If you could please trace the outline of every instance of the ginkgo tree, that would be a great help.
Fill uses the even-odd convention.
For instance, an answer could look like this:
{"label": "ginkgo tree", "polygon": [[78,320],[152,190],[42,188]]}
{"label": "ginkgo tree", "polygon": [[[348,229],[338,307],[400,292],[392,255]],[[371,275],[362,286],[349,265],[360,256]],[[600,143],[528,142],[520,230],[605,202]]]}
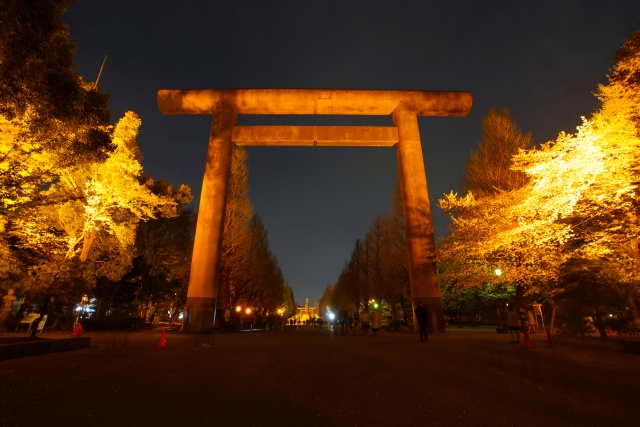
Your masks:
{"label": "ginkgo tree", "polygon": [[[461,197],[451,193],[440,200],[440,206],[452,216],[451,235],[445,239],[439,253],[439,260],[448,261],[450,270],[458,274],[465,286],[474,286],[474,276],[481,283],[492,265],[500,266],[508,279],[524,286],[529,293],[544,291],[548,298],[567,298],[565,282],[571,277],[586,277],[573,268],[583,268],[587,271],[602,271],[589,266],[604,265],[616,268],[616,275],[607,275],[603,282],[612,283],[612,276],[617,278],[616,292],[624,292],[629,318],[639,320],[637,305],[640,279],[640,257],[638,247],[640,204],[640,133],[637,120],[640,103],[640,86],[637,81],[640,70],[640,36],[635,32],[619,52],[608,84],[599,86],[597,95],[602,106],[590,117],[585,119],[575,134],[561,133],[556,140],[544,144],[539,148],[521,150],[512,159],[512,171],[526,174],[528,180],[522,188],[499,191],[476,200],[472,191]],[[596,305],[592,312],[600,312],[602,308]]]}
{"label": "ginkgo tree", "polygon": [[22,282],[33,290],[47,293],[55,292],[70,274],[80,276],[90,285],[100,276],[112,281],[118,280],[131,268],[137,224],[142,221],[154,218],[159,215],[168,217],[175,216],[177,206],[191,201],[190,188],[184,185],[176,190],[169,186],[165,194],[155,194],[152,190],[153,183],[148,176],[143,175],[139,152],[135,141],[141,121],[133,112],[128,112],[111,130],[111,150],[103,162],[79,163],[75,168],[58,169],[58,180],[34,194],[32,204],[22,204],[20,209],[8,212],[8,225],[5,237],[11,236],[18,257],[23,261],[23,267],[28,273]]}
{"label": "ginkgo tree", "polygon": [[[529,178],[524,172],[512,170],[513,155],[524,149],[532,148],[532,138],[530,133],[523,133],[512,120],[507,109],[491,109],[482,120],[482,140],[471,154],[462,176],[462,187],[467,194],[460,196],[452,192],[439,200],[439,207],[451,218],[450,235],[440,241],[438,245],[438,270],[443,296],[444,310],[457,318],[462,313],[471,315],[478,313],[479,298],[488,303],[526,294],[539,292],[547,270],[541,267],[540,248],[533,251],[524,235],[521,241],[499,237],[517,225],[517,220],[510,215],[511,209],[523,197]],[[499,279],[495,273],[496,269],[503,271]]]}
{"label": "ginkgo tree", "polygon": [[[634,120],[640,104],[640,91],[617,82],[612,78],[610,84],[600,86],[597,94],[601,101],[601,108],[589,118],[585,118],[575,134],[561,134],[556,141],[545,144],[538,150],[522,153],[515,158],[514,167],[527,173],[532,179],[529,196],[514,210],[520,218],[519,232],[528,229],[542,230],[548,227],[561,228],[562,242],[574,257],[589,258],[607,257],[614,260],[623,276],[621,280],[629,285],[627,303],[634,319],[640,319],[636,302],[640,277],[640,258],[638,246],[640,203],[640,139]],[[614,76],[619,67],[614,66]],[[535,217],[537,222],[528,221]]]}

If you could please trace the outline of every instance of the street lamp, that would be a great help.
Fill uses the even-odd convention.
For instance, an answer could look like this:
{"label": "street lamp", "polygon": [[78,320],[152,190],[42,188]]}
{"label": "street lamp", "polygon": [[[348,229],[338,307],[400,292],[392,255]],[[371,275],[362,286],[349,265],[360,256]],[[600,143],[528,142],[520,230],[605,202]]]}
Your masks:
{"label": "street lamp", "polygon": [[84,311],[84,308],[87,302],[88,302],[88,298],[86,294],[82,294],[82,299],[81,297],[80,306],[75,310],[77,311],[76,324],[77,325],[79,321],[80,313]]}
{"label": "street lamp", "polygon": [[500,269],[495,269],[495,275],[497,276],[501,276],[502,274],[502,270]]}

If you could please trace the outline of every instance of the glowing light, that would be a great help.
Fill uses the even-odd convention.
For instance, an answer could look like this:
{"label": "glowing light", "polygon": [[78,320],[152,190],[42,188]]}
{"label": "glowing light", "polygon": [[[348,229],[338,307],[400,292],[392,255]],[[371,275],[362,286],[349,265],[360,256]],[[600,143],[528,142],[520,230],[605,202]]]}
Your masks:
{"label": "glowing light", "polygon": [[236,309],[237,312],[240,312],[241,311],[241,307],[239,306],[237,306]]}
{"label": "glowing light", "polygon": [[334,320],[335,316],[334,313],[330,312],[327,313],[329,318],[332,320]]}
{"label": "glowing light", "polygon": [[495,275],[497,276],[501,276],[502,274],[502,270],[500,269],[495,269]]}
{"label": "glowing light", "polygon": [[251,313],[251,309],[249,308],[246,309],[246,314],[250,314]]}

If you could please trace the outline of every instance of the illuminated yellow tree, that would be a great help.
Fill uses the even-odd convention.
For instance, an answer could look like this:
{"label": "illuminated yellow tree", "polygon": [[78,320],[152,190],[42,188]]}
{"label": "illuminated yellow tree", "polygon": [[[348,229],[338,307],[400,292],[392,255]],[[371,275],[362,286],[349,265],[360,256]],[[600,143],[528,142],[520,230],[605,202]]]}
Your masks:
{"label": "illuminated yellow tree", "polygon": [[[561,133],[556,140],[543,144],[541,148],[524,151],[513,158],[513,171],[527,174],[530,183],[517,190],[497,193],[477,201],[469,194],[463,198],[450,194],[441,201],[441,206],[453,216],[452,234],[442,246],[440,256],[447,260],[459,258],[458,263],[466,268],[451,269],[467,284],[475,277],[481,282],[483,273],[491,263],[506,263],[503,269],[511,280],[517,279],[532,286],[559,283],[564,265],[577,259],[592,260],[600,265],[617,265],[621,283],[626,284],[626,303],[633,318],[638,319],[637,299],[640,280],[640,258],[638,248],[640,197],[638,186],[640,182],[640,142],[637,121],[640,102],[640,86],[636,77],[640,74],[640,37],[636,32],[627,41],[618,55],[609,84],[600,86],[597,95],[602,103],[600,109],[589,118],[585,118],[575,134]],[[549,296],[553,296],[552,286],[546,286]]]}
{"label": "illuminated yellow tree", "polygon": [[[438,250],[438,263],[441,283],[448,293],[463,293],[470,289],[482,290],[485,284],[495,282],[495,268],[505,271],[501,281],[517,284],[519,294],[539,291],[539,285],[544,279],[546,269],[541,268],[542,256],[540,248],[531,248],[525,236],[503,236],[517,226],[518,222],[511,214],[511,209],[522,198],[529,179],[524,172],[512,170],[513,155],[532,146],[531,133],[526,134],[519,130],[506,109],[493,109],[482,119],[482,140],[465,165],[462,186],[466,193],[462,198],[452,192],[438,201],[445,214],[451,217],[450,234],[440,242]],[[450,300],[461,300],[457,297]]]}
{"label": "illuminated yellow tree", "polygon": [[174,191],[171,187],[166,195],[156,195],[151,191],[152,181],[140,182],[142,171],[135,142],[140,120],[134,113],[128,112],[112,130],[112,149],[105,161],[80,165],[58,171],[59,181],[34,194],[32,198],[42,202],[29,205],[23,204],[10,219],[11,227],[8,232],[19,240],[18,246],[23,249],[41,255],[31,259],[30,265],[32,282],[44,288],[77,260],[85,278],[94,283],[96,277],[104,276],[113,281],[117,280],[130,269],[137,223],[160,215],[173,217],[176,213],[176,205],[190,201],[190,189],[185,185]]}
{"label": "illuminated yellow tree", "polygon": [[549,228],[556,229],[563,245],[575,252],[574,256],[590,258],[606,256],[615,258],[620,269],[624,272],[625,280],[630,286],[627,303],[634,318],[638,320],[639,316],[635,301],[640,274],[640,260],[638,245],[640,197],[638,186],[640,179],[640,141],[634,121],[640,101],[640,95],[637,91],[614,82],[599,88],[598,95],[602,103],[601,109],[588,119],[583,119],[583,123],[575,134],[561,134],[557,140],[543,145],[541,149],[520,154],[515,158],[515,167],[527,173],[532,179],[530,194],[514,212],[521,219],[517,233],[530,231],[536,243],[541,243],[547,233],[541,231]]}

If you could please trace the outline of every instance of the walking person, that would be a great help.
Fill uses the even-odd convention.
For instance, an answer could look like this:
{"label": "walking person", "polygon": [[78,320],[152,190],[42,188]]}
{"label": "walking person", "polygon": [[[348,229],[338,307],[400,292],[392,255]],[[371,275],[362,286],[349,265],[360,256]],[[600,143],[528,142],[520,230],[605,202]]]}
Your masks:
{"label": "walking person", "polygon": [[529,327],[528,332],[531,333],[535,333],[537,330],[537,322],[536,320],[532,309],[528,310],[527,309],[528,327]]}
{"label": "walking person", "polygon": [[371,323],[371,328],[374,336],[376,335],[377,331],[380,327],[379,316],[378,312],[375,310],[371,313],[370,317]]}
{"label": "walking person", "polygon": [[519,314],[521,326],[521,330],[524,332],[528,332],[529,330],[529,322],[526,311],[522,308],[519,308]]}
{"label": "walking person", "polygon": [[369,326],[369,315],[368,311],[365,310],[360,314],[361,322],[363,333],[365,335],[367,335]]}
{"label": "walking person", "polygon": [[[516,343],[520,345],[520,331],[521,327],[520,322],[517,311],[515,311],[512,305],[507,305],[506,316],[507,314],[507,325],[509,332],[512,344]],[[517,337],[517,342],[514,341],[514,332]]]}
{"label": "walking person", "polygon": [[423,306],[421,301],[418,301],[418,304],[415,309],[415,316],[418,322],[420,339],[421,342],[428,342],[428,322],[429,310]]}

